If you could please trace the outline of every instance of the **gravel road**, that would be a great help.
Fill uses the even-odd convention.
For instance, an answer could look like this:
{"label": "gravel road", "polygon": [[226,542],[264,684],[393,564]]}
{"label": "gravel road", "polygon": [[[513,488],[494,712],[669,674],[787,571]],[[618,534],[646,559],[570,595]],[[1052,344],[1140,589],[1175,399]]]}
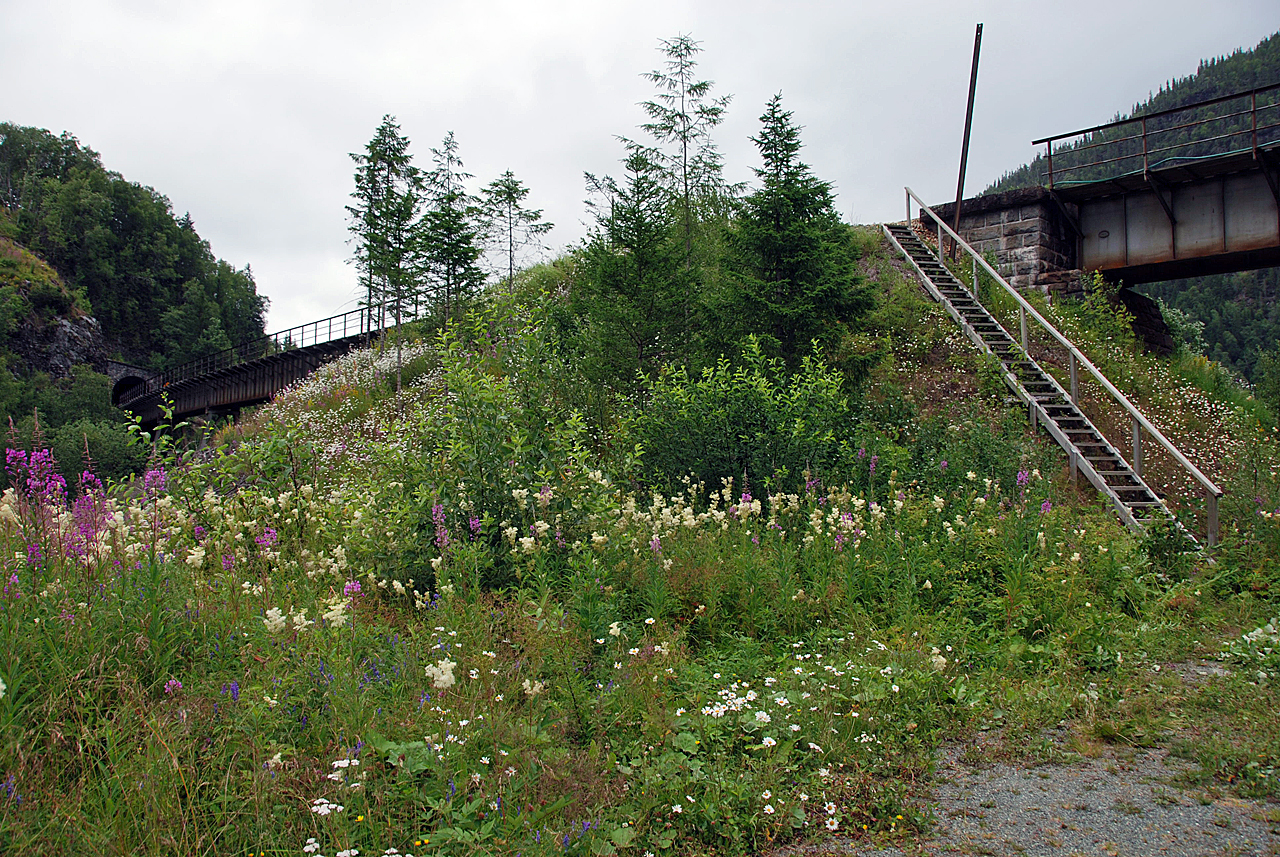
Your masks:
{"label": "gravel road", "polygon": [[1185,763],[1168,757],[1164,750],[1106,751],[1100,757],[1072,763],[1031,766],[1001,763],[975,767],[960,762],[958,749],[952,747],[938,773],[932,804],[938,822],[935,828],[917,841],[892,848],[876,848],[859,841],[832,839],[790,850],[793,855],[857,855],[861,857],[909,857],[913,855],[982,855],[1030,857],[1147,857],[1157,855],[1280,855],[1280,805],[1214,795],[1200,790],[1183,790],[1170,783]]}

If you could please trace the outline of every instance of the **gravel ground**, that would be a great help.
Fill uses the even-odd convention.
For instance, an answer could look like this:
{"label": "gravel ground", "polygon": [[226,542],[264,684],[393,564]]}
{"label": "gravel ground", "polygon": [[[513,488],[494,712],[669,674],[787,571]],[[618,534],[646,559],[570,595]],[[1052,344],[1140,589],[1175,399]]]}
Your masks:
{"label": "gravel ground", "polygon": [[794,855],[857,855],[861,857],[909,857],[913,855],[1016,855],[1034,857],[1189,855],[1280,855],[1280,806],[1178,788],[1169,782],[1186,763],[1169,758],[1164,750],[1142,750],[1131,753],[1108,751],[1098,757],[1066,765],[1027,766],[1001,763],[976,768],[961,762],[955,747],[939,771],[932,803],[938,825],[920,840],[892,848],[876,848],[857,841],[832,839],[790,851]]}
{"label": "gravel ground", "polygon": [[[898,847],[878,848],[858,840],[832,838],[788,849],[778,856],[857,855],[861,857],[918,857],[922,855],[992,855],[996,857],[1148,857],[1152,855],[1270,855],[1280,857],[1280,802],[1246,801],[1215,791],[1175,785],[1176,776],[1191,766],[1161,749],[1104,748],[1097,757],[1061,764],[983,763],[989,755],[981,744],[948,747],[940,758],[930,802],[937,825],[917,840],[898,843]],[[1201,663],[1169,665],[1190,684],[1224,673],[1217,665]],[[1066,731],[1054,736],[1061,743]]]}

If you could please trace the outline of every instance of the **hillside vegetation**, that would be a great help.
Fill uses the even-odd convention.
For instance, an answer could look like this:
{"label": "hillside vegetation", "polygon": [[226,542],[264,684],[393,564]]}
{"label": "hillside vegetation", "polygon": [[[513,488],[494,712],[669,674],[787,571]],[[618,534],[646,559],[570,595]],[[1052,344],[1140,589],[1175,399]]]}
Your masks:
{"label": "hillside vegetation", "polygon": [[[60,478],[61,451],[13,445],[5,457],[10,488],[0,499],[0,852],[49,854],[593,855],[747,854],[839,834],[867,843],[900,841],[931,825],[926,793],[938,748],[983,730],[998,753],[1041,760],[1095,752],[1099,744],[1166,745],[1190,761],[1185,782],[1221,795],[1280,798],[1276,612],[1280,511],[1275,419],[1212,364],[1183,353],[1174,363],[1137,353],[1128,324],[1101,299],[1042,308],[1224,488],[1222,544],[1211,557],[1194,554],[1172,526],[1132,535],[1090,494],[1071,487],[1061,454],[1014,409],[994,367],[901,270],[880,233],[840,222],[828,186],[800,160],[800,128],[775,96],[761,114],[755,187],[726,187],[709,134],[727,104],[694,74],[695,41],[665,41],[646,145],[625,141],[622,178],[587,177],[599,200],[595,228],[581,247],[480,290],[470,278],[478,256],[466,222],[455,146],[432,152],[452,179],[423,183],[390,116],[357,162],[353,231],[369,299],[388,300],[401,324],[380,343],[327,365],[236,425],[132,430],[146,463],[137,479]],[[1200,530],[1197,500],[1153,457],[1149,468],[1189,527]],[[1175,693],[1168,665],[1220,657],[1225,675]],[[508,183],[511,218],[523,190]]]}
{"label": "hillside vegetation", "polygon": [[[1210,446],[1233,450],[1213,472],[1231,489],[1216,566],[1177,552],[1170,537],[1133,538],[1094,499],[1069,490],[1060,453],[1029,431],[984,363],[868,233],[860,267],[881,303],[865,325],[888,349],[855,399],[829,362],[811,357],[792,374],[755,351],[737,364],[653,382],[649,394],[596,423],[574,406],[588,380],[558,352],[552,294],[497,297],[434,340],[405,348],[401,393],[394,392],[394,350],[357,352],[323,369],[192,457],[157,436],[147,472],[129,491],[109,491],[87,474],[75,492],[51,477],[49,456],[9,453],[13,490],[0,507],[0,536],[12,561],[0,615],[1,843],[14,853],[633,854],[742,853],[831,832],[889,841],[929,825],[921,793],[937,746],[979,728],[997,730],[1012,753],[1051,752],[1040,730],[1065,721],[1081,753],[1100,742],[1163,743],[1180,718],[1198,718],[1204,740],[1175,748],[1194,762],[1197,783],[1247,796],[1280,794],[1272,676],[1280,510],[1275,438],[1243,410],[1186,382],[1149,376],[1160,365],[1121,348],[1133,385],[1171,385],[1168,419],[1212,407]],[[710,451],[737,461],[847,460],[844,470],[811,467],[791,486],[738,477],[662,481],[656,474],[695,471]],[[1233,674],[1189,696],[1166,694],[1156,667],[1193,656],[1225,659]],[[1105,343],[1112,329],[1082,313],[1065,319],[1083,340]],[[681,448],[672,425],[700,425],[703,446]]]}

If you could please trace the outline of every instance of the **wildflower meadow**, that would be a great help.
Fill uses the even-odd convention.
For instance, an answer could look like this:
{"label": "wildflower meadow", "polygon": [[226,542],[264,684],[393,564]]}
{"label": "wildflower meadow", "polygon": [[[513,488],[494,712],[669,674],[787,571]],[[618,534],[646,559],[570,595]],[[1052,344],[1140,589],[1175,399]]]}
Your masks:
{"label": "wildflower meadow", "polygon": [[[1217,471],[1231,488],[1215,562],[1124,531],[1097,500],[1071,487],[1059,452],[1031,429],[919,296],[878,320],[887,359],[856,391],[816,357],[790,377],[758,354],[741,365],[655,379],[639,399],[590,402],[535,306],[501,298],[443,334],[407,344],[395,392],[395,349],[357,351],[318,371],[251,417],[221,430],[133,429],[150,463],[138,478],[104,486],[88,461],[77,484],[67,485],[48,450],[8,449],[0,522],[0,851],[13,854],[558,855],[746,854],[833,835],[888,842],[929,828],[927,785],[938,747],[982,729],[1006,736],[1010,753],[1044,751],[1044,728],[1073,728],[1080,753],[1099,740],[1157,740],[1176,713],[1160,700],[1160,664],[1193,656],[1220,658],[1231,672],[1197,708],[1207,725],[1274,701],[1276,564],[1280,527],[1273,428],[1243,406],[1179,379],[1223,407],[1219,432],[1249,446]],[[1238,745],[1211,742],[1182,748],[1206,783],[1255,795],[1280,795],[1272,774],[1280,751],[1274,728]],[[960,396],[930,394],[965,376]],[[1153,378],[1134,357],[1132,378]]]}

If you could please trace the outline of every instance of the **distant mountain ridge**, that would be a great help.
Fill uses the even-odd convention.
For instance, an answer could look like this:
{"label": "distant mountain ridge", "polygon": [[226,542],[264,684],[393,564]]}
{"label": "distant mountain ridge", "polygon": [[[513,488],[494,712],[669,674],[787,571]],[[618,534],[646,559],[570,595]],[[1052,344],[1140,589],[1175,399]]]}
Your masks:
{"label": "distant mountain ridge", "polygon": [[[1197,71],[1189,76],[1166,82],[1157,92],[1125,114],[1117,113],[1111,121],[1119,121],[1172,109],[1223,96],[1280,83],[1280,31],[1259,42],[1253,49],[1239,49],[1228,56],[1200,61]],[[1042,184],[1048,169],[1043,155],[1037,155],[1032,161],[1008,172],[982,191],[982,195]],[[1055,172],[1073,161],[1073,152],[1069,150],[1060,152],[1055,146],[1054,159]],[[1213,153],[1212,144],[1205,144],[1192,152],[1199,155]],[[1095,150],[1092,157],[1099,157]]]}

